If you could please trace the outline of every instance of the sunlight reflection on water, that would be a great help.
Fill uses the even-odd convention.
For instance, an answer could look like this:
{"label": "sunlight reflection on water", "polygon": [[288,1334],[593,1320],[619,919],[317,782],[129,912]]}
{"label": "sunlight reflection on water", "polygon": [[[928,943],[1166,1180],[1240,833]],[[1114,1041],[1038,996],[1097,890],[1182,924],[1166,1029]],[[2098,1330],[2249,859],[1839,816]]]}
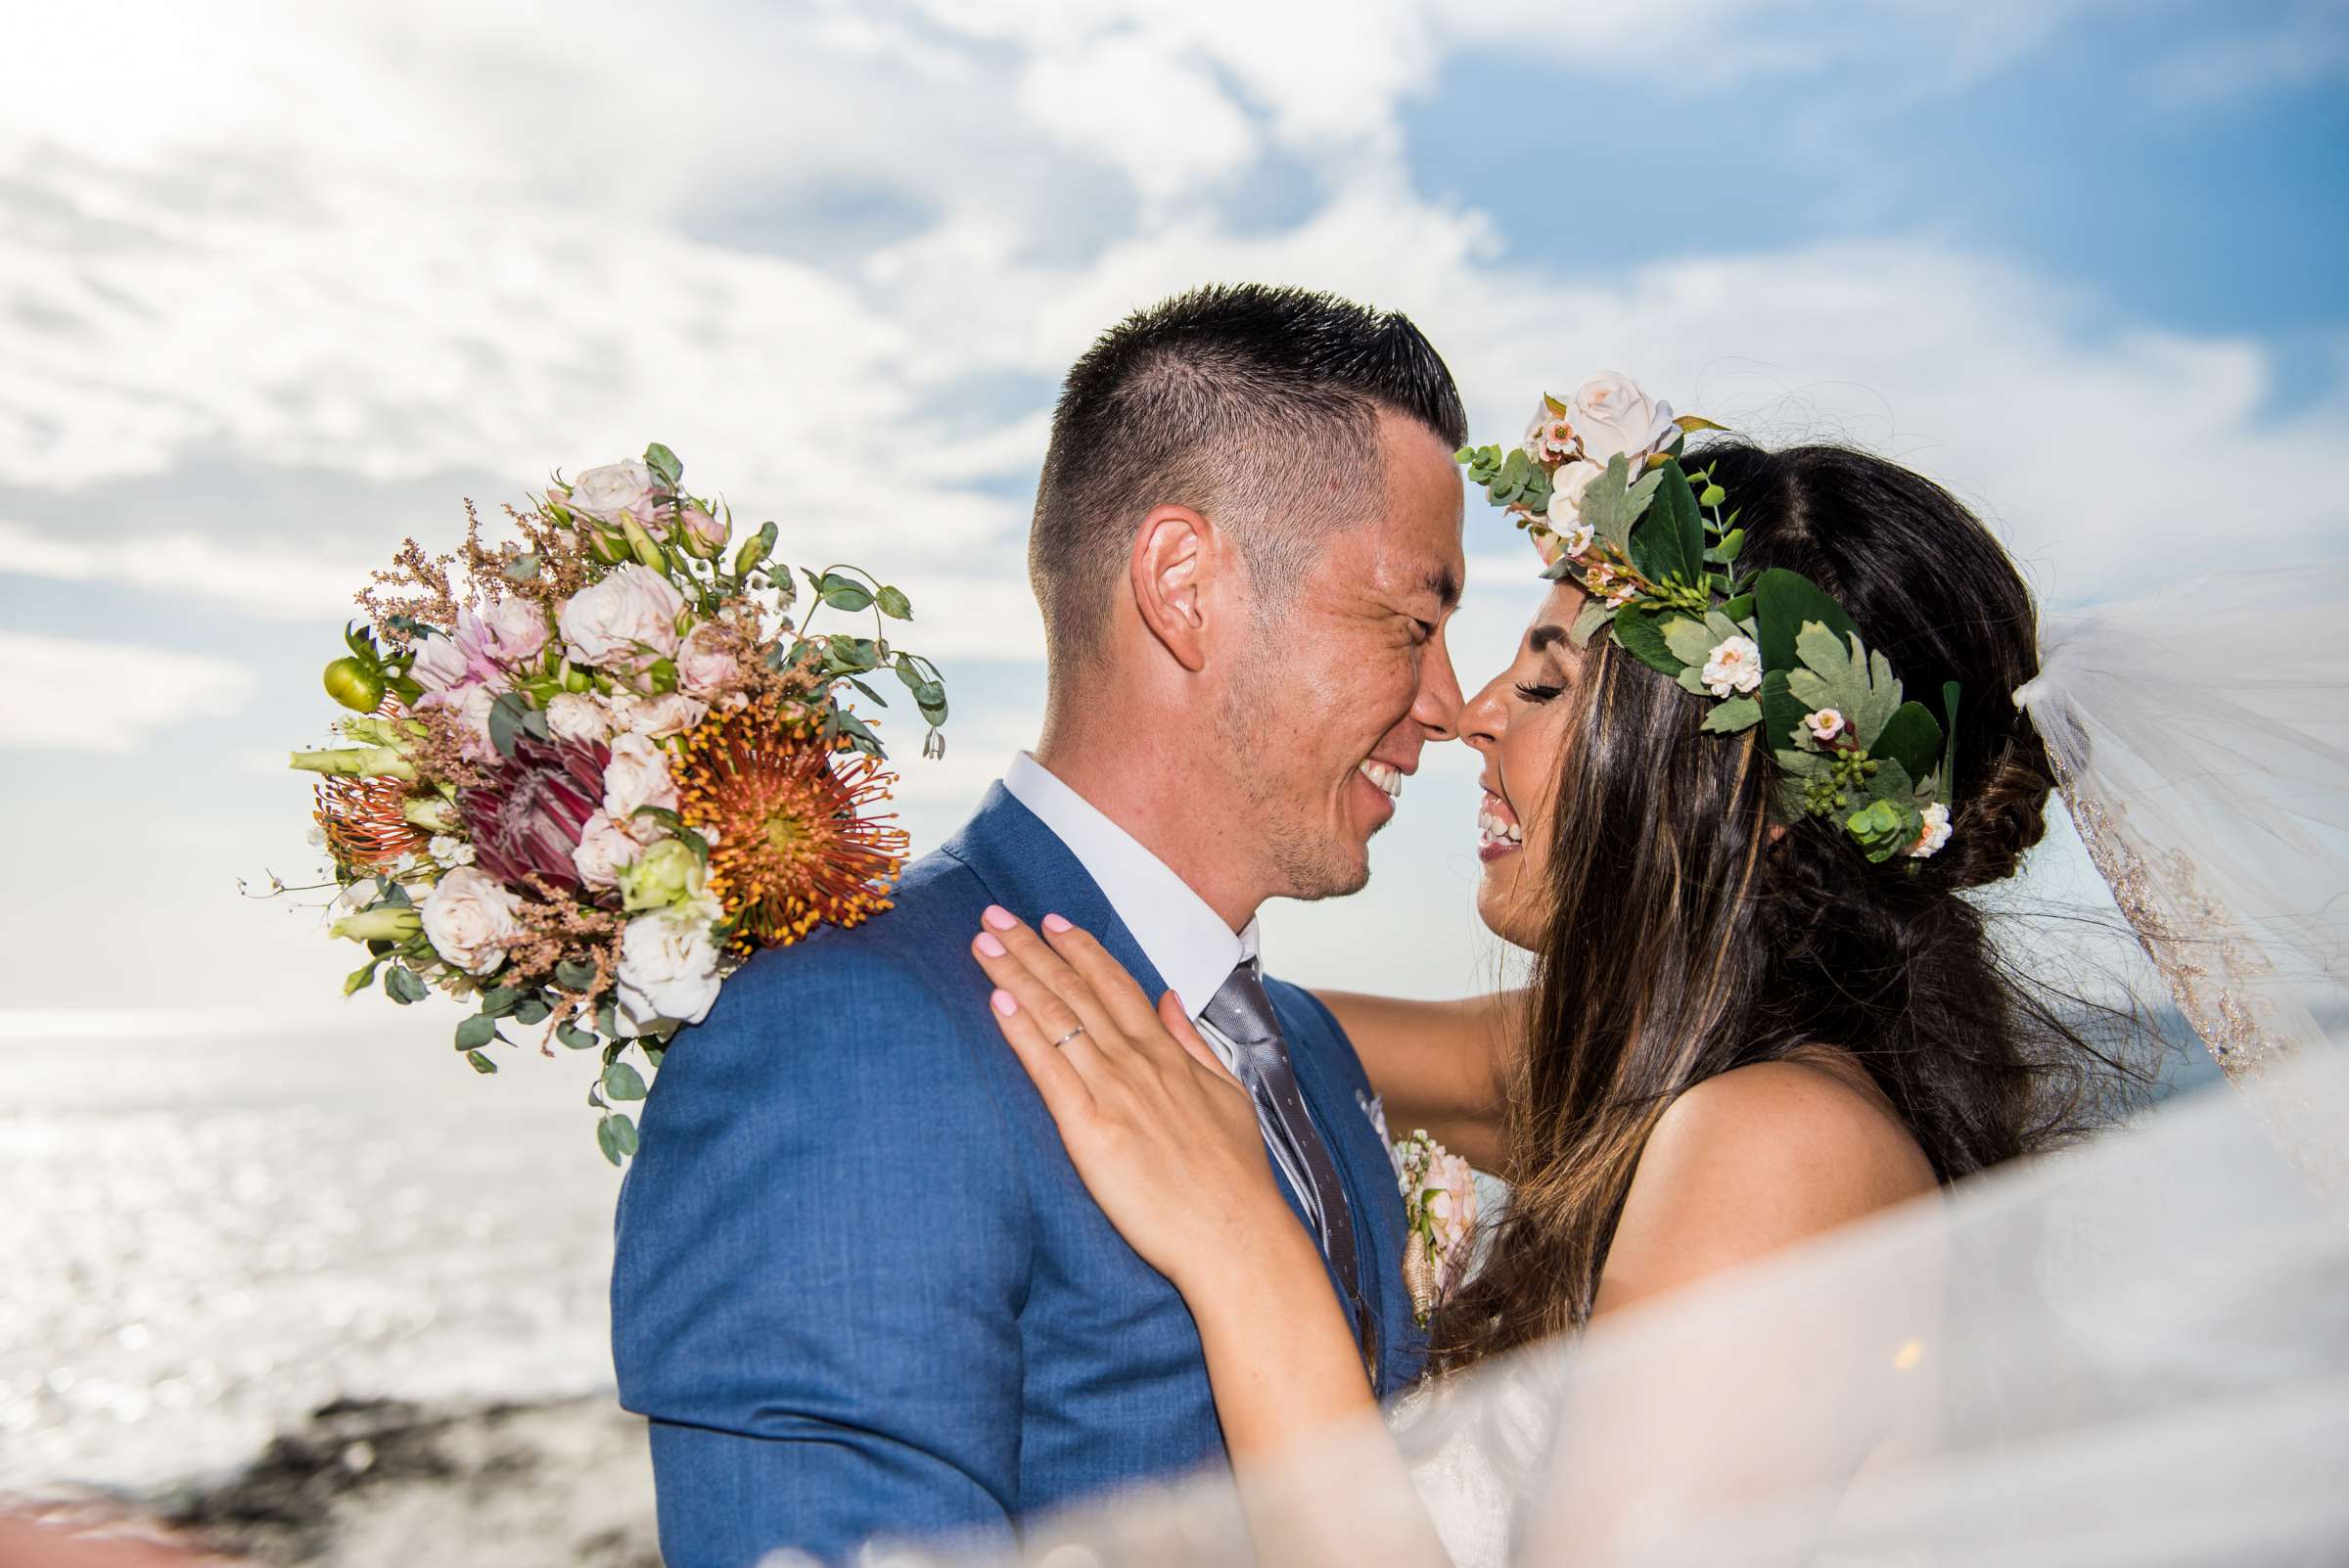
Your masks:
{"label": "sunlight reflection on water", "polygon": [[584,1099],[592,1059],[510,1051],[497,1078],[480,1079],[446,1045],[439,1015],[370,1017],[354,1011],[332,1031],[225,1035],[158,1012],[144,1038],[68,1038],[8,1028],[0,1040],[13,1090],[0,1115],[0,1250],[12,1277],[0,1300],[0,1488],[69,1480],[140,1488],[233,1467],[314,1407],[340,1395],[515,1400],[580,1393],[610,1385],[606,1292],[616,1174],[598,1155]]}

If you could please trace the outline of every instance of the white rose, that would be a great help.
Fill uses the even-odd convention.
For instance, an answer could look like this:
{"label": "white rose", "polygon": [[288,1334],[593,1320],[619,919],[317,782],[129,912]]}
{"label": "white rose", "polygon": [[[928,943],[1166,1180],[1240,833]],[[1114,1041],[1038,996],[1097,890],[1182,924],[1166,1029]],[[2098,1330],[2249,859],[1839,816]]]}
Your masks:
{"label": "white rose", "polygon": [[1615,373],[1603,373],[1582,385],[1571,403],[1568,417],[1581,438],[1583,457],[1603,467],[1616,454],[1626,455],[1635,470],[1652,453],[1663,449],[1676,432],[1670,404],[1650,399],[1636,384]]}
{"label": "white rose", "polygon": [[507,945],[522,934],[516,916],[522,900],[495,879],[473,867],[459,867],[444,874],[419,906],[423,933],[439,957],[476,977],[488,974],[504,963]]}
{"label": "white rose", "polygon": [[632,459],[586,470],[576,479],[567,504],[575,511],[612,522],[624,513],[642,523],[652,518],[655,482],[650,469],[641,461]]}
{"label": "white rose", "polygon": [[718,645],[716,628],[710,623],[695,627],[682,644],[676,658],[680,689],[688,695],[705,700],[712,698],[723,685],[736,677],[738,669],[736,659]]}
{"label": "white rose", "polygon": [[703,898],[628,920],[622,931],[616,1002],[622,1028],[632,1036],[655,1032],[662,1023],[693,1024],[703,1020],[717,995],[719,952],[711,930],[717,911],[713,901]]}
{"label": "white rose", "polygon": [[610,815],[600,813],[590,819],[571,856],[575,868],[584,885],[596,889],[617,888],[619,869],[639,860],[649,843],[659,836],[659,829],[651,819],[637,819],[631,824],[622,824]]}
{"label": "white rose", "polygon": [[647,805],[673,810],[679,806],[677,792],[668,768],[667,754],[647,735],[631,732],[615,738],[604,773],[605,794],[603,810],[617,820],[632,824],[641,820],[633,813]]}
{"label": "white rose", "polygon": [[1552,490],[1547,511],[1551,527],[1561,532],[1578,516],[1581,500],[1589,484],[1603,472],[1601,465],[1579,459],[1559,466],[1552,477]]}
{"label": "white rose", "polygon": [[464,650],[453,637],[434,633],[424,636],[417,644],[410,674],[428,692],[447,692],[463,684],[470,676],[470,664]]}
{"label": "white rose", "polygon": [[572,595],[560,612],[559,624],[569,655],[576,664],[630,669],[648,657],[645,647],[662,656],[674,655],[679,645],[676,622],[685,605],[679,593],[665,576],[632,561],[621,566],[600,581]]}
{"label": "white rose", "polygon": [[700,723],[708,712],[708,705],[676,691],[629,704],[620,721],[627,732],[656,740],[680,734]]}
{"label": "white rose", "polygon": [[1730,636],[1713,648],[1701,672],[1701,679],[1715,698],[1724,700],[1735,693],[1750,693],[1760,685],[1761,668],[1758,647],[1752,639],[1742,636]]}
{"label": "white rose", "polygon": [[1923,827],[1918,838],[1906,852],[1910,857],[1920,858],[1929,857],[1946,845],[1952,835],[1951,813],[1945,805],[1933,804],[1922,808]]}
{"label": "white rose", "polygon": [[516,666],[536,657],[548,641],[549,631],[544,610],[537,602],[517,597],[502,600],[481,618],[478,635],[484,652],[503,665]]}
{"label": "white rose", "polygon": [[609,736],[610,727],[604,708],[591,695],[566,692],[553,696],[546,709],[547,721],[550,732],[557,740],[576,742],[601,742]]}

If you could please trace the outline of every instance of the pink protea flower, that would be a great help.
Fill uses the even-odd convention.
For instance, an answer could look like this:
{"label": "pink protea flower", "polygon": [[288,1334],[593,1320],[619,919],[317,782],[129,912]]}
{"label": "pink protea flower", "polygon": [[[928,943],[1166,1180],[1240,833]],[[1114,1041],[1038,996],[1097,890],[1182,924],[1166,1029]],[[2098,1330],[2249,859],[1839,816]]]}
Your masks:
{"label": "pink protea flower", "polygon": [[491,772],[489,783],[463,791],[458,802],[481,870],[502,883],[519,888],[533,874],[560,888],[581,886],[573,855],[588,824],[601,807],[609,747],[597,742],[547,742],[526,735],[517,741],[514,755]]}

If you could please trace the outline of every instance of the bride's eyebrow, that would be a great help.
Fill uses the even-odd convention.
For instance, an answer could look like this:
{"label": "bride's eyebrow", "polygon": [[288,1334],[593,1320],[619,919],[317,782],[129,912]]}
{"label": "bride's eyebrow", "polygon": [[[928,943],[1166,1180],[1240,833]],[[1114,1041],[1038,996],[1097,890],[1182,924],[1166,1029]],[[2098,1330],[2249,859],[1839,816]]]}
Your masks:
{"label": "bride's eyebrow", "polygon": [[1562,625],[1544,623],[1534,627],[1529,634],[1528,646],[1531,653],[1540,654],[1565,642],[1568,636],[1568,629]]}

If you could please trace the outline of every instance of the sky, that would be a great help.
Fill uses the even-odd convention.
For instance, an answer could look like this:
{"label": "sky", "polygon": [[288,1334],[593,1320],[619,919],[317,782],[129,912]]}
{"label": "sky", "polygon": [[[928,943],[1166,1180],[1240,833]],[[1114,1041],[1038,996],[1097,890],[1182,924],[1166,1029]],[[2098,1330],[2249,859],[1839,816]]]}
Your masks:
{"label": "sky", "polygon": [[[1511,438],[1538,394],[1605,368],[1763,439],[1852,439],[1946,482],[2001,531],[2050,607],[2131,596],[2202,570],[2349,556],[2349,5],[2066,0],[1537,7],[1481,0],[722,3],[78,4],[12,7],[12,80],[0,99],[0,760],[11,836],[5,1008],[207,1021],[318,1016],[347,966],[313,908],[240,899],[234,878],[308,872],[307,785],[282,763],[334,716],[318,685],[355,585],[406,535],[452,539],[468,495],[491,509],[543,480],[666,442],[743,518],[777,520],[786,561],[857,560],[903,586],[955,702],[945,761],[905,761],[900,803],[920,849],[939,843],[1036,726],[1043,679],[1023,535],[1058,376],[1098,331],[1162,295],[1210,280],[1310,284],[1408,312],[1449,358],[1481,439]],[[1473,923],[1475,767],[1459,747],[1430,753],[1356,899],[1267,911],[1267,962],[1297,981],[1446,995],[1491,983],[1505,956]],[[1467,513],[1471,585],[1452,642],[1470,690],[1501,665],[1538,594],[1531,555],[1481,501]]]}

